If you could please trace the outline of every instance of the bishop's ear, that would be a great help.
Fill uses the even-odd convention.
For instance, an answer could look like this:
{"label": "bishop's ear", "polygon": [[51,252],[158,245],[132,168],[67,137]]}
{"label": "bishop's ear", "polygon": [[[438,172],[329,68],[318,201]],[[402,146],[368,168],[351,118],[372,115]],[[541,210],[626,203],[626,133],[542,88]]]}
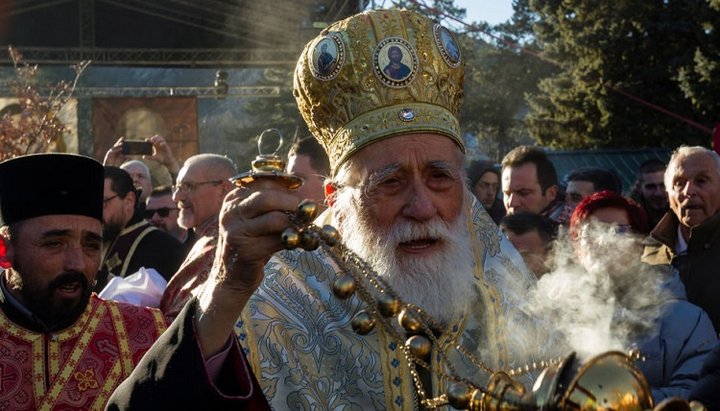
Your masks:
{"label": "bishop's ear", "polygon": [[337,190],[336,186],[333,183],[329,182],[325,182],[324,187],[324,192],[327,203],[330,207],[333,207],[335,202],[335,198]]}

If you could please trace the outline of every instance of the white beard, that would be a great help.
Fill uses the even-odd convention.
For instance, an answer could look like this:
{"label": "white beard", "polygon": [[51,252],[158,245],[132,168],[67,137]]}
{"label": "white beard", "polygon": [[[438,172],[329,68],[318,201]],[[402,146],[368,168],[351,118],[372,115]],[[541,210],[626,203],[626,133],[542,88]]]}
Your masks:
{"label": "white beard", "polygon": [[[338,227],[343,236],[344,244],[368,263],[390,286],[402,301],[419,306],[439,324],[445,326],[456,320],[467,311],[477,298],[474,281],[472,248],[465,223],[466,219],[465,206],[454,222],[447,223],[438,216],[425,223],[406,220],[399,221],[392,227],[377,229],[371,223],[372,219],[361,210],[360,202],[353,197],[352,188],[338,193],[335,206],[342,218],[338,219]],[[432,255],[424,258],[414,255],[404,255],[397,252],[399,244],[404,241],[436,238],[441,248]]]}

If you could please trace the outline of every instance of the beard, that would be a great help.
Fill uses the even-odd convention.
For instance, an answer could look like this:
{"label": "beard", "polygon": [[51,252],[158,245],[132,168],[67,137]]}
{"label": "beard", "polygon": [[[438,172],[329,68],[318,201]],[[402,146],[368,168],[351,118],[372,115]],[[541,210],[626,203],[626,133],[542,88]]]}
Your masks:
{"label": "beard", "polygon": [[177,221],[179,226],[184,229],[188,229],[195,228],[194,219],[195,219],[194,214],[191,210],[182,208],[180,208],[178,215],[178,219]]}
{"label": "beard", "polygon": [[[11,288],[19,290],[24,300],[23,305],[38,317],[48,329],[48,331],[57,331],[68,327],[75,323],[87,306],[92,291],[89,283],[85,275],[79,272],[66,272],[53,279],[46,287],[42,289],[24,281],[19,273],[23,268],[17,265],[10,276],[9,283]],[[81,296],[76,299],[62,299],[55,296],[56,292],[59,288],[74,283],[78,283],[82,289]]]}
{"label": "beard", "polygon": [[123,229],[125,225],[123,222],[125,217],[124,211],[121,215],[117,215],[111,218],[104,222],[103,227],[103,241],[109,244],[118,236]]}
{"label": "beard", "polygon": [[[344,233],[343,240],[347,247],[369,264],[388,284],[402,301],[420,307],[440,325],[446,326],[467,312],[476,299],[473,265],[474,261],[467,228],[465,207],[455,220],[449,223],[437,217],[423,223],[404,219],[387,228],[377,228],[373,226],[373,218],[362,211],[359,201],[348,188],[340,191],[335,203],[339,213],[338,226],[340,232]],[[439,249],[427,256],[407,255],[399,251],[400,244],[408,241],[433,239]]]}
{"label": "beard", "polygon": [[123,227],[117,224],[111,223],[103,225],[103,241],[107,242],[108,244],[114,240],[120,233]]}

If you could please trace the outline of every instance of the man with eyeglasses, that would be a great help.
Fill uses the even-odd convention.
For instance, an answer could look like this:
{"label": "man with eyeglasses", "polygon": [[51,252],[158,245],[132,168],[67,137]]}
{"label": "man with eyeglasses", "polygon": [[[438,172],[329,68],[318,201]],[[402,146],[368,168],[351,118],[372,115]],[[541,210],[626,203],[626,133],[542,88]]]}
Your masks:
{"label": "man with eyeglasses", "polygon": [[196,240],[181,266],[166,288],[160,303],[160,308],[168,318],[174,318],[196,291],[207,279],[213,263],[218,236],[218,217],[225,195],[234,188],[228,179],[237,173],[234,163],[226,157],[218,154],[198,154],[187,159],[180,170],[176,183],[172,188],[173,198],[179,209],[178,223],[180,227],[194,232]]}
{"label": "man with eyeglasses", "polygon": [[138,196],[131,177],[125,170],[111,166],[104,166],[105,177],[103,215],[103,232],[105,241],[101,268],[98,274],[98,282],[95,289],[99,292],[103,289],[112,276],[125,277],[139,271],[142,267],[155,270],[164,278],[169,281],[185,257],[185,250],[180,242],[172,236],[150,224],[144,217],[138,205]]}

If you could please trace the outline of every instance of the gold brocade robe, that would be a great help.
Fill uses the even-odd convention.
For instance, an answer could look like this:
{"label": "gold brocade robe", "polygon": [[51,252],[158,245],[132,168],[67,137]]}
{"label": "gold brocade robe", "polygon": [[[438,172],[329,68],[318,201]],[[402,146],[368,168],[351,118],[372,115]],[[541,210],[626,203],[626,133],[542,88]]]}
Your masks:
{"label": "gold brocade robe", "polygon": [[166,323],[159,310],[103,300],[93,294],[85,311],[72,327],[54,333],[39,333],[21,327],[10,321],[4,312],[0,310],[0,410],[102,410],[114,390],[131,372],[143,355],[166,328]]}
{"label": "gold brocade robe", "polygon": [[[264,282],[250,300],[236,326],[237,335],[272,407],[277,410],[354,410],[417,409],[417,398],[407,361],[395,341],[378,326],[369,334],[361,337],[352,330],[350,323],[355,313],[368,307],[355,295],[347,300],[336,299],[331,289],[338,272],[328,256],[321,250],[306,252],[297,251],[277,253],[266,266]],[[477,302],[464,318],[460,318],[439,339],[440,349],[447,350],[452,364],[458,373],[479,384],[486,385],[488,374],[475,365],[479,360],[494,370],[503,370],[527,364],[543,357],[531,357],[522,353],[537,353],[539,345],[534,332],[538,325],[521,311],[524,293],[534,288],[535,279],[525,267],[520,256],[478,202],[473,200],[467,223],[474,253]],[[450,383],[432,375],[433,396],[443,393]],[[447,366],[437,354],[438,347],[434,347],[431,361],[436,370]],[[471,353],[472,359],[451,348],[458,344]]]}

